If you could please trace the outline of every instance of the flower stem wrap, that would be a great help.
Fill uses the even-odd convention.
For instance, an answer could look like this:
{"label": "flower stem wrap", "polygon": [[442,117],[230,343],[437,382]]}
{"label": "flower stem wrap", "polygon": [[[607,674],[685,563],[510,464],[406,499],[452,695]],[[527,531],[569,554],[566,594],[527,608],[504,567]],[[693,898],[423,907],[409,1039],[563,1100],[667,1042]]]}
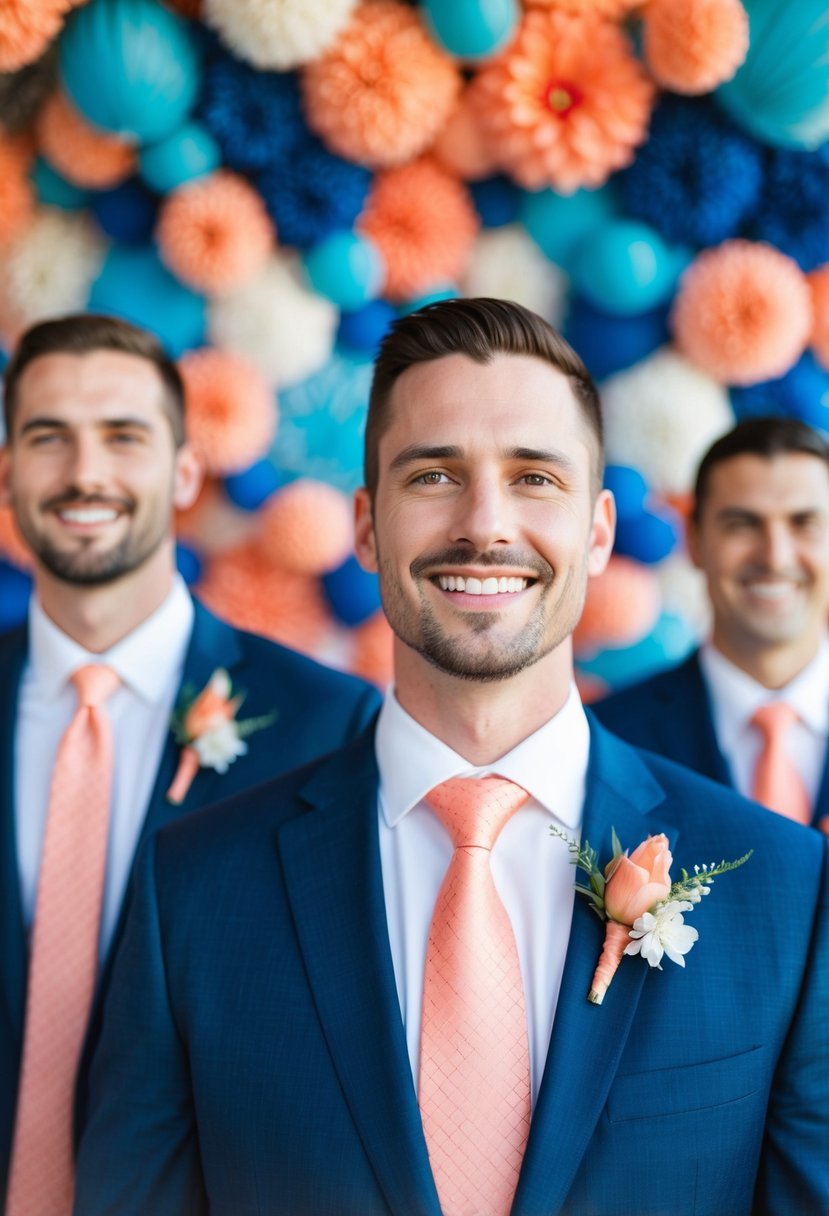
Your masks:
{"label": "flower stem wrap", "polygon": [[191,784],[200,767],[200,760],[197,752],[194,747],[186,746],[181,753],[178,767],[173,781],[166,794],[167,800],[174,805],[180,805],[184,800]]}
{"label": "flower stem wrap", "polygon": [[606,934],[603,948],[588,995],[588,1000],[592,1003],[600,1005],[625,952],[626,946],[630,943],[629,926],[608,919],[606,926]]}

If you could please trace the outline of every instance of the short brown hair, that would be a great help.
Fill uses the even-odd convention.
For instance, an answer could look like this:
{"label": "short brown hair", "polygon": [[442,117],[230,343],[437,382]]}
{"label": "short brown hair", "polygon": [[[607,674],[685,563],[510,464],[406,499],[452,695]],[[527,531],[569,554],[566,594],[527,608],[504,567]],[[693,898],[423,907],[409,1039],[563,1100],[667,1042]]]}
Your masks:
{"label": "short brown hair", "polygon": [[4,419],[7,441],[10,437],[20,378],[28,365],[38,358],[54,353],[85,354],[100,350],[109,350],[135,355],[148,361],[156,368],[164,391],[164,407],[170,421],[176,446],[181,446],[185,438],[184,406],[185,398],[183,382],[177,366],[154,335],[124,320],[111,316],[84,313],[68,315],[38,323],[24,332],[4,372]]}
{"label": "short brown hair", "polygon": [[566,377],[582,412],[583,418],[596,444],[595,489],[600,488],[603,471],[603,425],[598,391],[583,362],[566,340],[543,318],[516,302],[491,298],[459,298],[432,303],[399,319],[382,341],[374,369],[365,434],[364,459],[365,483],[371,495],[375,494],[379,473],[378,454],[379,440],[389,425],[388,405],[395,382],[410,367],[454,354],[462,354],[480,364],[487,364],[498,353],[532,356],[549,363]]}

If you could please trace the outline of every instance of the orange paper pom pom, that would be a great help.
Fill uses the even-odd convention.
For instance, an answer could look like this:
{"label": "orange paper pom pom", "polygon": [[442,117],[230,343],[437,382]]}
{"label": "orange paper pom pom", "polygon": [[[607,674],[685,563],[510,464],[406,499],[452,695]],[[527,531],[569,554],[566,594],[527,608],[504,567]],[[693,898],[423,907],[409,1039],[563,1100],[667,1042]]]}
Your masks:
{"label": "orange paper pom pom", "polygon": [[719,382],[736,385],[749,384],[782,376],[794,364],[807,343],[812,325],[812,309],[809,287],[797,263],[771,246],[735,238],[700,253],[682,277],[670,319],[678,348],[693,362]]}
{"label": "orange paper pom pom", "polygon": [[161,258],[180,280],[199,291],[222,293],[242,286],[264,267],[274,244],[274,231],[260,195],[242,178],[224,169],[204,179],[184,185],[170,195],[163,204],[156,234]]}
{"label": "orange paper pom pom", "polygon": [[261,509],[262,530],[259,544],[269,559],[297,573],[317,575],[336,568],[346,559],[353,547],[353,528],[351,506],[344,494],[327,484],[309,479],[300,479],[279,490]]}
{"label": "orange paper pom pom", "polygon": [[431,153],[443,168],[465,180],[477,181],[493,174],[498,169],[498,162],[482,128],[478,112],[477,92],[474,81],[464,91],[457,105],[431,149]]}
{"label": "orange paper pom pom", "polygon": [[81,188],[106,189],[117,185],[135,172],[136,158],[133,147],[117,136],[95,129],[74,109],[62,93],[54,92],[41,108],[36,125],[36,132],[40,151],[52,167],[68,181]]}
{"label": "orange paper pom pom", "polygon": [[350,668],[354,674],[370,681],[382,689],[391,683],[394,674],[393,653],[394,635],[383,612],[379,611],[354,630],[354,647]]}
{"label": "orange paper pom pom", "polygon": [[358,6],[348,25],[330,50],[305,68],[302,83],[307,122],[336,154],[374,168],[403,164],[429,147],[451,111],[460,88],[460,75],[452,60],[432,42],[414,10],[396,0],[371,0]]}
{"label": "orange paper pom pom", "polygon": [[20,535],[11,507],[0,507],[0,554],[6,561],[22,570],[30,570],[34,564],[31,553]]}
{"label": "orange paper pom pom", "polygon": [[642,4],[642,0],[523,0],[525,8],[554,8],[574,14],[581,15],[594,15],[612,20],[616,20]]}
{"label": "orange paper pom pom", "polygon": [[711,91],[732,77],[744,60],[749,47],[749,24],[747,14],[739,0],[650,0],[644,15],[644,51],[651,73],[661,85],[678,93],[699,94]]}
{"label": "orange paper pom pom", "polygon": [[655,625],[659,615],[661,600],[660,587],[657,575],[653,570],[628,558],[614,555],[601,575],[588,581],[587,595],[584,610],[573,636],[575,649],[583,653],[608,646],[617,647],[632,645],[647,635]]}
{"label": "orange paper pom pom", "polygon": [[13,72],[39,58],[62,28],[64,15],[69,5],[65,0],[4,0],[0,7],[0,72]]}
{"label": "orange paper pom pom", "polygon": [[482,122],[493,141],[498,158],[523,187],[534,189],[549,185],[563,193],[602,185],[612,171],[631,163],[634,148],[645,140],[655,90],[634,56],[623,33],[616,25],[595,17],[576,16],[554,9],[534,9],[525,15],[515,40],[501,57],[483,69],[478,78]]}
{"label": "orange paper pom pom", "polygon": [[203,459],[208,473],[222,475],[243,471],[266,454],[276,432],[277,410],[274,396],[261,374],[236,355],[215,349],[207,348],[185,354],[179,362],[187,397],[187,432]]}
{"label": "orange paper pom pom", "polygon": [[407,165],[379,173],[375,178],[366,206],[357,226],[362,233],[374,241],[383,256],[387,272],[385,295],[394,300],[416,295],[439,283],[456,279],[464,270],[480,222],[467,191],[457,179],[448,174],[428,157]]}
{"label": "orange paper pom pom", "polygon": [[0,248],[12,244],[27,227],[34,213],[34,192],[28,175],[32,152],[27,141],[20,138],[11,138],[0,135]]}
{"label": "orange paper pom pom", "polygon": [[829,370],[829,262],[809,274],[807,280],[811,293],[813,309],[813,324],[810,340],[815,355],[822,365]]}

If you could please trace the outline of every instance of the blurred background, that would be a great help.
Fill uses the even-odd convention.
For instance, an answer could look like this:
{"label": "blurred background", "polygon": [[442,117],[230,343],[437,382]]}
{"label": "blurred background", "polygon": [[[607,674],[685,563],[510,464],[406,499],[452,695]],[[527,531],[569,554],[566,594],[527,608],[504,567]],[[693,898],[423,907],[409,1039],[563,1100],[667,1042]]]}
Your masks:
{"label": "blurred background", "polygon": [[[586,698],[680,660],[706,630],[705,594],[683,551],[683,519],[696,462],[715,437],[751,414],[788,414],[829,430],[829,8],[819,0],[419,0],[2,0],[0,27],[0,347],[7,352],[23,328],[45,317],[83,309],[115,313],[156,332],[180,365],[188,391],[189,428],[210,473],[198,504],[179,519],[179,567],[203,602],[230,620],[383,684],[390,676],[391,645],[374,578],[361,572],[352,555],[350,492],[361,482],[362,437],[373,353],[394,318],[428,301],[459,295],[497,295],[521,301],[564,331],[600,384],[606,414],[609,484],[620,507],[618,538],[608,571],[593,583],[576,639],[579,676]],[[23,619],[30,587],[25,552],[5,509],[0,512],[0,629]]]}

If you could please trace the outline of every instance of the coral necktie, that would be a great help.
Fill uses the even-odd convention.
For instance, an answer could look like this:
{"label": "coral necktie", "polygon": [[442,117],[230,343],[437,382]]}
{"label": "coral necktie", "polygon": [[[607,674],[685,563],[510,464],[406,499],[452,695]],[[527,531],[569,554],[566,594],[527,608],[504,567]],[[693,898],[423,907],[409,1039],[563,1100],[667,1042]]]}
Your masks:
{"label": "coral necktie", "polygon": [[72,677],[78,696],[78,708],[59,745],[52,778],[38,887],[30,957],[24,1043],[5,1216],[68,1216],[72,1208],[74,1177],[72,1131],[75,1080],[87,1024],[97,971],[100,917],[106,857],[113,762],[112,728],[102,705],[120,683],[116,673],[101,664],[82,667]]}
{"label": "coral necktie", "polygon": [[506,1216],[510,1211],[524,1154],[531,1116],[529,1049],[523,990],[516,944],[509,918],[493,884],[489,854],[503,826],[530,795],[511,781],[493,778],[454,778],[436,787],[426,797],[452,838],[455,850],[435,904],[426,960],[421,1038],[419,1101],[431,1166],[444,1216]]}
{"label": "coral necktie", "polygon": [[786,735],[797,719],[795,709],[783,702],[773,702],[759,708],[750,721],[763,735],[763,746],[758,759],[754,777],[753,798],[770,809],[803,824],[811,823],[811,805],[803,779],[786,751],[785,744]]}

